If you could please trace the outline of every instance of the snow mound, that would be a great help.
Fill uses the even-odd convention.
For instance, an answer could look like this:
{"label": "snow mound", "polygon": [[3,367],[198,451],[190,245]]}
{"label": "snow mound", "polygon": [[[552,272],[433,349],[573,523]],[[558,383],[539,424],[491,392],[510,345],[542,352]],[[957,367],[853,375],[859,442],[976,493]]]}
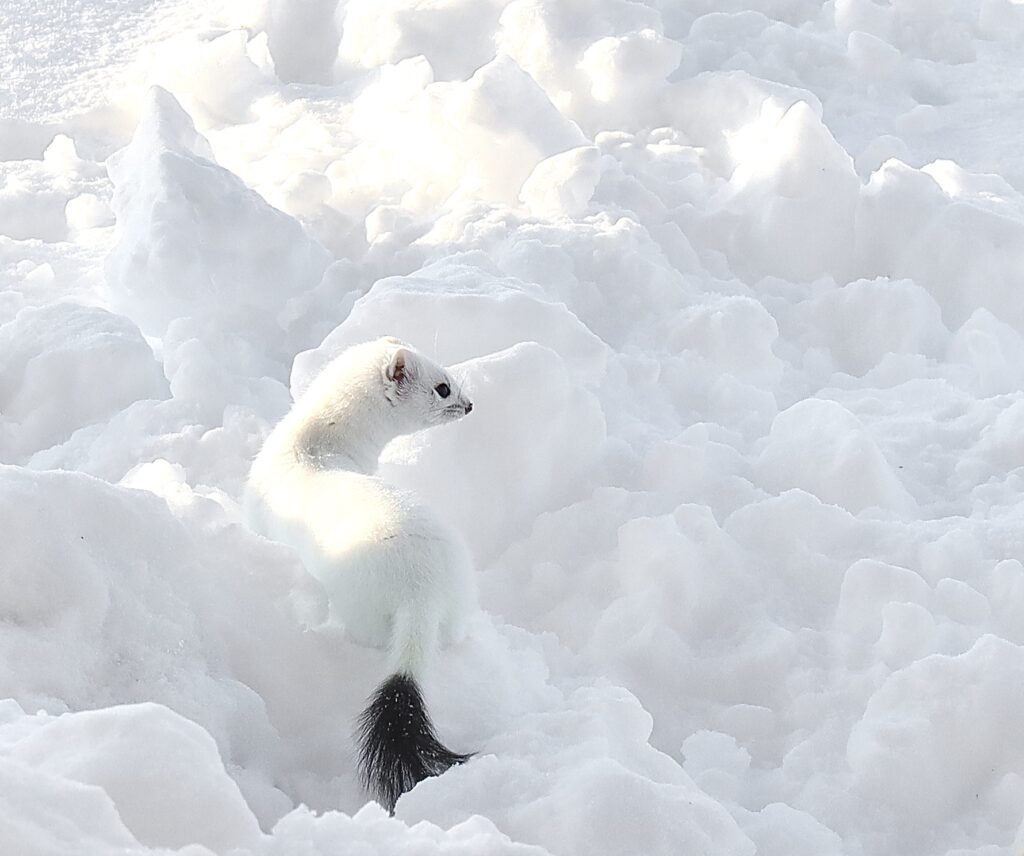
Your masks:
{"label": "snow mound", "polygon": [[578,216],[586,211],[600,176],[600,153],[595,147],[585,146],[555,155],[540,162],[521,187],[519,197],[534,216]]}
{"label": "snow mound", "polygon": [[[494,754],[479,759],[471,773],[469,768],[429,781],[401,801],[397,816],[412,821],[434,814],[438,805],[460,806],[442,812],[443,823],[452,824],[464,820],[468,811],[485,813],[522,840],[538,843],[555,854],[582,845],[599,856],[630,852],[637,846],[644,852],[658,852],[681,844],[709,853],[754,854],[754,847],[724,810],[707,797],[678,767],[645,744],[652,721],[630,696],[603,691],[581,690],[568,699],[564,709],[522,719],[516,737],[493,745]],[[559,734],[567,730],[577,736],[570,751],[560,747]],[[549,763],[537,765],[535,753],[546,749]],[[515,745],[530,746],[528,759]],[[602,722],[613,725],[613,731],[606,730]]]}
{"label": "snow mound", "polygon": [[169,93],[155,87],[130,145],[115,155],[108,166],[115,187],[114,208],[120,225],[118,243],[107,261],[107,274],[115,301],[148,332],[161,336],[173,320],[184,317],[216,319],[220,329],[273,343],[284,338],[276,317],[290,297],[316,287],[330,259],[325,250],[307,237],[298,223],[269,205],[231,173],[215,164],[208,142],[195,129],[187,114]]}
{"label": "snow mound", "polygon": [[99,308],[67,303],[56,303],[38,308],[26,308],[0,329],[0,455],[6,461],[20,460],[35,451],[45,449],[70,436],[75,429],[109,418],[137,400],[166,398],[169,392],[160,366],[138,328],[126,318]]}
{"label": "snow mound", "polygon": [[[147,700],[164,704],[209,730],[233,765],[255,745],[278,740],[268,715],[269,697],[262,699],[250,689],[272,657],[267,644],[280,653],[303,643],[285,597],[297,581],[293,570],[275,569],[243,532],[220,523],[220,535],[197,535],[171,515],[165,503],[150,493],[114,487],[78,474],[28,472],[6,466],[0,475],[0,501],[13,530],[3,546],[4,565],[10,568],[2,587],[4,621],[0,641],[4,654],[4,684],[18,688],[16,699],[23,707],[58,712]],[[247,796],[267,809],[280,801],[267,769],[261,774],[249,774]],[[247,574],[265,582],[252,588],[230,570],[246,553]],[[241,603],[254,625],[223,620]],[[208,517],[217,507],[208,500],[201,516]],[[46,536],[31,521],[46,520]],[[110,727],[116,731],[120,716],[111,716]]]}
{"label": "snow mound", "polygon": [[[853,730],[846,750],[857,790],[870,805],[890,807],[898,814],[895,841],[910,840],[923,822],[938,827],[967,799],[974,803],[980,819],[999,828],[1016,822],[1024,781],[1019,772],[1024,745],[1012,725],[1019,707],[1024,649],[993,637],[984,637],[968,652],[956,657],[935,656],[922,659],[893,674],[871,698],[863,719]],[[959,771],[955,777],[946,775],[951,768]]]}
{"label": "snow mound", "polygon": [[895,467],[889,463],[870,435],[852,413],[837,403],[823,400],[808,399],[794,405],[777,416],[757,463],[759,475],[766,487],[779,492],[792,488],[802,488],[826,502],[838,505],[855,514],[870,508],[884,508],[901,515],[914,514],[915,503],[898,477]]}
{"label": "snow mound", "polygon": [[238,790],[225,771],[215,742],[201,727],[161,706],[148,703],[121,708],[115,707],[60,716],[36,725],[30,734],[8,744],[0,733],[4,757],[49,776],[100,788],[111,799],[122,821],[140,843],[153,847],[175,848],[196,842],[215,850],[251,846],[259,839],[259,827]]}
{"label": "snow mound", "polygon": [[[832,136],[813,108],[801,100],[780,114],[777,106],[769,102],[762,107],[760,116],[728,140],[737,163],[728,183],[713,201],[712,230],[711,240],[720,244],[737,273],[751,280],[761,276],[778,276],[792,280],[807,280],[829,273],[839,278],[848,270],[854,233],[854,220],[860,186],[851,158]],[[792,236],[790,240],[780,241],[778,235]]]}
{"label": "snow mound", "polygon": [[299,396],[324,365],[349,346],[384,335],[394,335],[431,352],[442,364],[452,364],[507,348],[524,341],[533,341],[552,349],[570,363],[577,375],[591,383],[599,379],[604,369],[606,346],[563,304],[553,301],[536,285],[489,271],[485,259],[469,255],[422,268],[416,275],[382,279],[354,304],[346,320],[327,336],[317,348],[298,354],[292,367],[292,394]]}
{"label": "snow mound", "polygon": [[[387,480],[412,488],[459,527],[481,561],[494,555],[514,534],[524,532],[538,513],[555,508],[586,491],[592,471],[600,465],[606,450],[606,427],[597,398],[581,386],[573,369],[552,350],[531,342],[454,366],[475,407],[471,416],[446,430],[394,440],[382,457],[381,473]],[[461,459],[465,465],[453,470],[451,460]],[[560,462],[556,470],[547,465],[550,460]]]}

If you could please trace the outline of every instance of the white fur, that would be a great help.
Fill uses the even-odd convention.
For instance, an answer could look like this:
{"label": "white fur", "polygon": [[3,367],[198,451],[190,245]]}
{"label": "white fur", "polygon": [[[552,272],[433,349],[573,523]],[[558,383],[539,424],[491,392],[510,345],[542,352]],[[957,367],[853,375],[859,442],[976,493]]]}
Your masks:
{"label": "white fur", "polygon": [[[408,491],[398,490],[373,476],[381,450],[393,437],[459,418],[473,407],[446,370],[397,340],[388,338],[350,348],[328,365],[269,436],[252,466],[244,500],[250,525],[264,536],[295,546],[309,571],[327,590],[332,618],[358,643],[390,649],[392,671],[416,672],[439,643],[463,636],[465,621],[475,606],[475,583],[468,554],[460,538]],[[450,387],[450,395],[443,400],[434,388],[443,383]]]}

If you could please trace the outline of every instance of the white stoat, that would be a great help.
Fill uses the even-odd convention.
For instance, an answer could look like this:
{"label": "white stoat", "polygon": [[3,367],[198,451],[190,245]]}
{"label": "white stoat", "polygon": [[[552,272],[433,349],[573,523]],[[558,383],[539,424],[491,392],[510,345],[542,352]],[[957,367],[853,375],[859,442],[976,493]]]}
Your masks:
{"label": "white stoat", "polygon": [[462,638],[465,622],[475,605],[475,585],[468,554],[460,538],[408,492],[395,489],[373,476],[382,448],[394,437],[457,419],[469,413],[473,406],[447,371],[397,339],[385,338],[350,348],[328,364],[268,437],[252,466],[245,494],[246,515],[256,532],[296,547],[308,571],[326,588],[331,615],[355,642],[389,649],[389,675],[376,690],[360,719],[360,772],[369,790],[391,811],[400,795],[420,781],[470,757],[448,750],[435,735],[415,678],[429,656],[443,641]]}

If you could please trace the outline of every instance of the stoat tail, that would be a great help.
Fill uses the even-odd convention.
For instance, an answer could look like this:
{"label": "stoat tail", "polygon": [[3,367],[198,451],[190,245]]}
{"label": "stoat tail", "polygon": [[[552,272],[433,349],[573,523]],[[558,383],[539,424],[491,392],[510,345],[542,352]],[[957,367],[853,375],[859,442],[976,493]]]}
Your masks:
{"label": "stoat tail", "polygon": [[392,669],[390,675],[377,688],[360,716],[358,733],[360,774],[366,787],[376,799],[392,813],[399,797],[424,778],[441,774],[453,765],[465,762],[472,755],[453,752],[441,743],[435,732],[414,674],[419,668],[433,646],[436,627],[429,630],[408,610],[402,609],[396,617],[391,648]]}

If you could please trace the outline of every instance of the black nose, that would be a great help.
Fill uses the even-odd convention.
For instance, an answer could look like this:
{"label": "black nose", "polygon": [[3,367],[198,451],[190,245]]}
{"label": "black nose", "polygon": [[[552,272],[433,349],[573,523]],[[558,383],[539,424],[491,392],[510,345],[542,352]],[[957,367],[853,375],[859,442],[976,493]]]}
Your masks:
{"label": "black nose", "polygon": [[465,405],[465,413],[467,414],[471,412],[473,408],[473,406],[472,402],[467,401]]}

